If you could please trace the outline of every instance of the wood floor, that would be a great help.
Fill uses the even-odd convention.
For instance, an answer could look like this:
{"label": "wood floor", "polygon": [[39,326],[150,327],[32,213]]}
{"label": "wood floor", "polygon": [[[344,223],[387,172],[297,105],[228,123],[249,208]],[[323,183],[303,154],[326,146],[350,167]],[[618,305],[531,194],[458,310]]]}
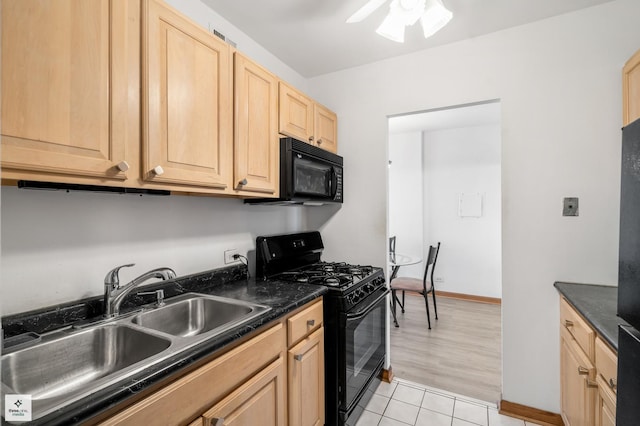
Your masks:
{"label": "wood floor", "polygon": [[429,297],[432,329],[428,331],[424,299],[420,296],[407,293],[405,314],[401,313],[398,306],[398,318],[399,328],[394,327],[391,320],[391,365],[395,376],[404,379],[493,403],[498,402],[501,398],[501,306],[442,297],[437,298],[439,320],[435,321],[431,294]]}

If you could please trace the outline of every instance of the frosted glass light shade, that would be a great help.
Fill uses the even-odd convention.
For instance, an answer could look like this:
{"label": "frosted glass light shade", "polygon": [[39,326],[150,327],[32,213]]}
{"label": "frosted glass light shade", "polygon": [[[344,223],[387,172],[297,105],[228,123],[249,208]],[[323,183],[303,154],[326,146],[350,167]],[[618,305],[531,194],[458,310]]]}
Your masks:
{"label": "frosted glass light shade", "polygon": [[452,19],[453,13],[444,7],[441,0],[427,0],[424,13],[420,19],[425,39],[431,36],[441,29]]}
{"label": "frosted glass light shade", "polygon": [[410,26],[415,24],[421,17],[425,11],[425,0],[399,0],[399,7],[396,8],[397,12],[402,15],[402,19],[405,25],[406,26]]}
{"label": "frosted glass light shade", "polygon": [[376,31],[379,35],[396,42],[402,43],[404,42],[405,24],[402,14],[393,6],[398,1],[392,2],[389,14],[386,17]]}

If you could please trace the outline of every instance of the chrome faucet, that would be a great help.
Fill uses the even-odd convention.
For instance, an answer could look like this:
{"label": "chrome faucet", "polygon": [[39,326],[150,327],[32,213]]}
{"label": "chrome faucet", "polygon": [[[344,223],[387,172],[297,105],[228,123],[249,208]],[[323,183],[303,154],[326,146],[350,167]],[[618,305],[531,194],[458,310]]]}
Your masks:
{"label": "chrome faucet", "polygon": [[119,270],[124,267],[131,267],[136,264],[125,264],[117,267],[108,272],[105,278],[104,285],[104,295],[105,317],[110,318],[118,316],[120,305],[124,299],[132,290],[148,280],[154,278],[165,280],[176,278],[176,273],[170,268],[165,267],[154,269],[143,274],[126,284],[121,286],[119,280]]}

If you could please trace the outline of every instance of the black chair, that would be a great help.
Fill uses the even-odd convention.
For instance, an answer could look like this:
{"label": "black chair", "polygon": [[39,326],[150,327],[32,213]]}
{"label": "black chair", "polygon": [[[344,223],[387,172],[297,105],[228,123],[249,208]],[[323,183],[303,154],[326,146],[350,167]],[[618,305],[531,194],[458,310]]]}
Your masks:
{"label": "black chair", "polygon": [[389,237],[389,253],[391,256],[395,255],[396,240],[396,236],[391,236],[393,237]]}
{"label": "black chair", "polygon": [[[436,247],[430,245],[426,263],[424,275],[422,280],[416,278],[400,277],[393,279],[390,283],[390,287],[392,291],[393,305],[393,314],[395,322],[395,326],[398,327],[396,316],[396,304],[400,305],[402,314],[405,312],[405,292],[413,292],[421,294],[425,300],[426,310],[428,322],[428,328],[431,329],[430,317],[427,294],[432,293],[436,321],[438,319],[435,290],[434,285],[434,271],[440,247],[440,241]],[[396,291],[402,291],[402,303],[397,295]]]}

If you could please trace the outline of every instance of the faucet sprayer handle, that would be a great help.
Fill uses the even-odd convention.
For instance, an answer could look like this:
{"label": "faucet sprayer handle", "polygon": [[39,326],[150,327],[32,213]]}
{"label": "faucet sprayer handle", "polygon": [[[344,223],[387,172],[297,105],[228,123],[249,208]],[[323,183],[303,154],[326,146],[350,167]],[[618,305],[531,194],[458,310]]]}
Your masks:
{"label": "faucet sprayer handle", "polygon": [[117,267],[108,272],[106,276],[105,277],[105,285],[111,286],[113,288],[117,288],[119,285],[119,271],[121,268],[128,267],[132,267],[136,264],[126,264]]}

